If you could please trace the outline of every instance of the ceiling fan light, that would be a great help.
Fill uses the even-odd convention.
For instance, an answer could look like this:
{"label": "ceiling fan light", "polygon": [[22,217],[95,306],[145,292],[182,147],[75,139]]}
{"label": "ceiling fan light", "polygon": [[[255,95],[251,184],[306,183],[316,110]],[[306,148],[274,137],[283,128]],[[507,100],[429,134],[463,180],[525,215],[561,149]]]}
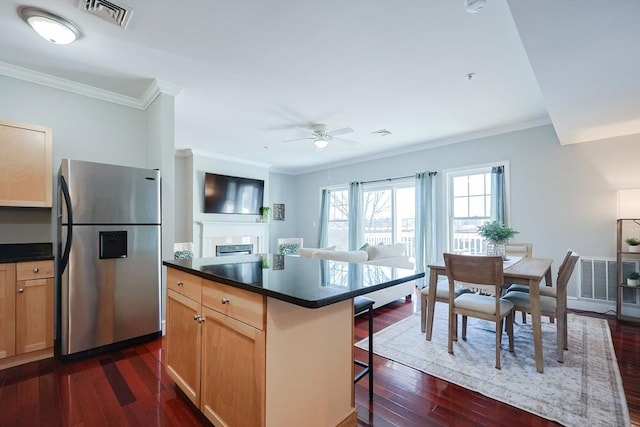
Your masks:
{"label": "ceiling fan light", "polygon": [[51,42],[58,44],[67,44],[71,43],[80,37],[80,30],[74,24],[59,16],[41,9],[27,7],[20,10],[20,14],[23,19],[38,35]]}
{"label": "ceiling fan light", "polygon": [[329,142],[325,139],[320,137],[321,138],[317,138],[314,142],[315,147],[320,150],[323,149],[327,147]]}

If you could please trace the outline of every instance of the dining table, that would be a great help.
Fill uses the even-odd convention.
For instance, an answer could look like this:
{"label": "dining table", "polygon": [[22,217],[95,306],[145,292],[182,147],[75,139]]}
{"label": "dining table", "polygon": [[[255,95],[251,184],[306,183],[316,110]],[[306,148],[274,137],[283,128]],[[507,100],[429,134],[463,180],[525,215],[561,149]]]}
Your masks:
{"label": "dining table", "polygon": [[[504,285],[519,284],[528,286],[531,303],[531,311],[536,369],[538,373],[543,373],[543,357],[540,295],[539,290],[543,279],[546,286],[552,286],[551,264],[553,260],[545,258],[522,258],[513,262],[506,260],[503,272]],[[427,322],[426,339],[431,341],[438,276],[446,276],[444,261],[440,261],[429,265],[429,289],[427,309]]]}

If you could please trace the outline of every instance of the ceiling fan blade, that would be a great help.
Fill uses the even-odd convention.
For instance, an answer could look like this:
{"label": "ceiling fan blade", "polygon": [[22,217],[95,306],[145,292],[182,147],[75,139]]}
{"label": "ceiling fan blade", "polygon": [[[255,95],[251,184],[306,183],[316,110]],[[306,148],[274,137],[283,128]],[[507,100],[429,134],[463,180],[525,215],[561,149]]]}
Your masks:
{"label": "ceiling fan blade", "polygon": [[308,137],[306,138],[300,138],[289,140],[281,141],[282,143],[286,143],[299,141],[308,140],[313,140],[316,138],[314,137]]}
{"label": "ceiling fan blade", "polygon": [[328,136],[335,136],[342,135],[354,132],[354,130],[348,127],[344,128],[343,128],[332,131],[327,133]]}

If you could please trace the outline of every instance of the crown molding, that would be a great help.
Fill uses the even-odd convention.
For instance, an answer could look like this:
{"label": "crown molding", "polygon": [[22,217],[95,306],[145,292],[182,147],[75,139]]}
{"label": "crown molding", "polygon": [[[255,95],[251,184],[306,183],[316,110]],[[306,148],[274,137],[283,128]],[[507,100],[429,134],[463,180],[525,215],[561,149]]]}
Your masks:
{"label": "crown molding", "polygon": [[228,161],[240,164],[269,169],[273,166],[267,163],[252,161],[244,159],[223,155],[216,153],[210,152],[203,150],[189,148],[187,149],[176,149],[176,156],[183,157],[188,157],[193,155],[197,156],[210,158],[220,160]]}
{"label": "crown molding", "polygon": [[10,77],[89,97],[141,110],[145,110],[155,99],[161,92],[173,96],[179,94],[181,90],[178,86],[167,82],[159,81],[154,79],[141,97],[137,98],[98,88],[39,72],[0,61],[0,74]]}

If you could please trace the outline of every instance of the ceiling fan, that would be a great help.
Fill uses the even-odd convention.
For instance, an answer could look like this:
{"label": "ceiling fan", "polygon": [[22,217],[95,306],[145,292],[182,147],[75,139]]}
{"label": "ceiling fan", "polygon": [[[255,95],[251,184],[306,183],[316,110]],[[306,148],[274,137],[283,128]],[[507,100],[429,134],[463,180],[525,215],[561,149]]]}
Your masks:
{"label": "ceiling fan", "polygon": [[327,147],[330,141],[334,141],[351,145],[356,145],[357,142],[341,138],[336,138],[337,136],[355,132],[349,127],[328,131],[328,126],[324,124],[314,124],[311,128],[312,132],[312,136],[310,137],[281,141],[284,143],[294,142],[306,140],[313,140],[317,150],[321,150]]}

